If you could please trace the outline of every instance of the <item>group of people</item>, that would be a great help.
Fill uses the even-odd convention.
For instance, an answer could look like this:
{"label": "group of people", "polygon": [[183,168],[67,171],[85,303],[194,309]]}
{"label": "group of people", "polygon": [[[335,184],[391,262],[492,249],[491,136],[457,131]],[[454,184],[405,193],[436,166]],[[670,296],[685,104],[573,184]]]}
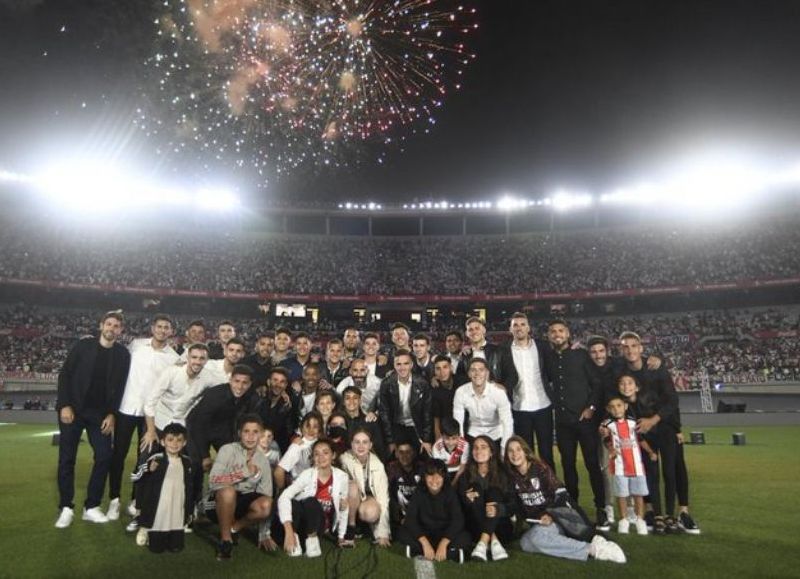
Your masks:
{"label": "group of people", "polygon": [[[607,339],[595,335],[583,349],[572,345],[568,323],[561,319],[549,320],[545,340],[533,337],[527,315],[517,312],[510,318],[508,344],[487,343],[485,321],[469,317],[464,332],[448,331],[443,353],[434,354],[429,336],[397,323],[391,329],[391,343],[382,348],[379,335],[347,328],[342,337],[327,341],[324,358],[312,357],[310,335],[281,328],[259,335],[251,354],[230,320],[217,325],[217,339],[206,344],[206,327],[199,319],[188,325],[183,343],[173,348],[173,320],[161,314],[152,319],[149,337],[133,340],[127,348],[119,343],[124,321],[121,312],[109,312],[101,319],[98,336],[81,339],[69,353],[59,375],[57,408],[60,428],[58,478],[60,502],[56,528],[70,527],[74,517],[74,471],[80,436],[85,429],[95,455],[81,518],[97,524],[119,519],[126,459],[135,433],[139,436],[128,529],[154,552],[180,550],[198,515],[219,524],[218,559],[230,559],[240,532],[258,526],[258,545],[271,551],[282,547],[289,556],[320,556],[322,536],[331,535],[339,547],[348,548],[365,535],[384,548],[397,540],[409,555],[434,560],[503,560],[510,541],[520,533],[521,550],[570,559],[626,562],[621,547],[603,537],[618,516],[617,532],[700,533],[689,512],[688,482],[677,397],[669,374],[657,356],[644,357],[641,338],[629,330],[620,335],[621,356],[613,357]],[[579,505],[578,447],[590,481],[597,520],[591,522]],[[564,483],[557,478],[553,446],[558,447]],[[100,509],[107,478],[109,505]]]}

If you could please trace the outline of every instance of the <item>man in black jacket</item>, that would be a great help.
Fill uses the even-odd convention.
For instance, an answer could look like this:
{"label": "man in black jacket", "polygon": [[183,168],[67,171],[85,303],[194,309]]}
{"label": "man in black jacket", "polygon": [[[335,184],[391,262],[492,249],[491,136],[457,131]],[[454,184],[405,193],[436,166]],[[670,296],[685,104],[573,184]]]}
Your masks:
{"label": "man in black jacket", "polygon": [[265,426],[271,429],[282,453],[289,447],[290,437],[297,425],[296,420],[295,404],[293,400],[294,392],[289,386],[289,372],[283,367],[273,367],[270,372],[266,394],[261,400],[259,404],[258,412]]}
{"label": "man in black jacket", "polygon": [[413,356],[408,350],[398,350],[394,356],[394,372],[381,383],[379,398],[379,409],[385,442],[389,454],[393,454],[397,444],[402,441],[410,442],[418,449],[422,446],[430,456],[432,450],[433,436],[433,427],[430,386],[423,378],[412,374]]}
{"label": "man in black jacket", "polygon": [[599,436],[598,431],[600,414],[598,410],[602,402],[602,392],[600,384],[592,379],[592,363],[586,350],[571,348],[570,333],[566,321],[554,318],[548,324],[548,337],[551,347],[545,356],[546,372],[551,382],[547,393],[554,406],[557,443],[562,459],[565,486],[573,499],[578,501],[578,475],[576,466],[577,448],[579,444],[586,468],[589,474],[597,515],[598,530],[610,530],[604,506],[604,484],[599,462],[598,452]]}
{"label": "man in black jacket", "polygon": [[224,445],[237,440],[236,424],[239,418],[245,414],[254,413],[260,400],[255,391],[250,389],[252,382],[252,371],[247,365],[235,365],[229,383],[217,385],[205,390],[200,400],[187,416],[187,429],[189,433],[188,453],[193,462],[196,476],[194,488],[198,500],[202,487],[202,474],[211,467],[210,449],[213,445],[216,451]]}
{"label": "man in black jacket", "polygon": [[74,518],[74,474],[79,442],[84,428],[94,453],[94,464],[90,475],[82,519],[96,523],[104,523],[109,520],[99,507],[102,497],[113,453],[112,438],[115,422],[115,413],[119,408],[130,366],[130,352],[117,341],[123,330],[124,318],[120,312],[107,312],[100,321],[100,337],[81,339],[71,350],[59,374],[58,383],[59,445],[58,480],[60,499],[60,514],[55,526],[59,528],[67,528]]}
{"label": "man in black jacket", "polygon": [[490,374],[490,380],[505,387],[507,385],[497,377],[502,373],[498,366],[500,361],[498,355],[500,348],[498,345],[486,342],[486,329],[484,321],[477,316],[473,316],[468,319],[466,323],[466,333],[469,343],[468,348],[465,349],[464,356],[462,363],[465,370],[469,368],[470,360],[475,357],[483,358],[487,363]]}

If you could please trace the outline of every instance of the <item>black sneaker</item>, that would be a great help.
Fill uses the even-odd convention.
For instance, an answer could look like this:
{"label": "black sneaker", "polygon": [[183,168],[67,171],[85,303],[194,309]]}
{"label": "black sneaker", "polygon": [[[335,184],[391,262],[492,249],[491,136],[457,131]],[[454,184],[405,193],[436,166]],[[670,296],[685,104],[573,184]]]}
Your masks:
{"label": "black sneaker", "polygon": [[611,526],[608,520],[607,514],[604,508],[601,508],[596,510],[597,516],[596,529],[600,531],[607,532],[611,530]]}
{"label": "black sneaker", "polygon": [[463,549],[449,548],[448,551],[448,559],[452,561],[460,564],[464,564],[464,559],[465,557]]}
{"label": "black sneaker", "polygon": [[649,532],[653,532],[654,530],[655,516],[653,511],[646,511],[644,518],[647,528]]}
{"label": "black sneaker", "polygon": [[229,560],[231,557],[233,549],[233,543],[230,541],[221,541],[219,544],[216,557],[218,561],[225,560]]}
{"label": "black sneaker", "polygon": [[660,516],[655,516],[654,521],[653,528],[653,532],[658,535],[662,535],[666,534],[666,523],[664,517],[659,515]]}
{"label": "black sneaker", "polygon": [[699,527],[692,518],[687,512],[682,512],[679,516],[677,526],[684,532],[688,534],[699,535],[701,532]]}
{"label": "black sneaker", "polygon": [[666,529],[665,529],[667,534],[676,534],[680,532],[680,530],[676,521],[673,517],[669,516],[671,517],[666,517],[664,521]]}

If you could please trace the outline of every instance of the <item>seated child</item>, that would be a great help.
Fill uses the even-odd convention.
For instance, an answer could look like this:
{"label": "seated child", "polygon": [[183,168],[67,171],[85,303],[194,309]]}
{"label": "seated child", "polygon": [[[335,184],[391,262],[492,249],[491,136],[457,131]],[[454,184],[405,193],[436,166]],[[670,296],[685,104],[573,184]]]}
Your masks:
{"label": "seated child", "polygon": [[457,420],[451,417],[445,417],[441,419],[441,432],[442,436],[434,443],[432,457],[443,461],[447,467],[447,482],[452,485],[456,484],[459,478],[463,473],[466,467],[469,455],[469,444],[466,439],[460,435],[460,426]]}

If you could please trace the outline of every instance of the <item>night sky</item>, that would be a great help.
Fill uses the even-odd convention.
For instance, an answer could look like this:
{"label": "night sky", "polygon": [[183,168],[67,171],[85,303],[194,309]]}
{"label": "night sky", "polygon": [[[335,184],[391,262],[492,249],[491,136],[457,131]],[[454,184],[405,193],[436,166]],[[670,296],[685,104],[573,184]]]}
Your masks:
{"label": "night sky", "polygon": [[[676,0],[653,2],[642,0],[478,0],[480,29],[470,40],[477,59],[467,68],[462,90],[449,94],[431,134],[409,137],[402,151],[389,148],[382,166],[372,161],[377,146],[366,147],[365,160],[339,170],[302,167],[289,176],[265,181],[247,169],[236,169],[231,161],[216,165],[212,173],[237,185],[244,195],[266,199],[410,201],[415,198],[461,200],[493,198],[502,193],[538,198],[559,187],[595,191],[620,185],[681,158],[710,151],[735,151],[755,158],[800,160],[800,1]],[[160,175],[200,174],[196,166],[153,153],[157,145],[131,127],[130,118],[147,89],[142,63],[152,53],[154,34],[152,3],[135,0],[0,0],[0,169],[34,171],[38,164],[65,151],[118,151],[118,155]]]}

